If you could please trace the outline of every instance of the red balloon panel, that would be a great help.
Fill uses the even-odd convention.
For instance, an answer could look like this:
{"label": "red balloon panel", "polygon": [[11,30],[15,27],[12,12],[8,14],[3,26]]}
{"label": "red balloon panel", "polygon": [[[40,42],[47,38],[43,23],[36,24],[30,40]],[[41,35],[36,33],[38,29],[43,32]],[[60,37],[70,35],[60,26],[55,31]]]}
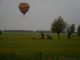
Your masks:
{"label": "red balloon panel", "polygon": [[19,9],[25,16],[26,12],[28,12],[28,11],[30,7],[31,6],[27,3],[20,3],[19,5]]}

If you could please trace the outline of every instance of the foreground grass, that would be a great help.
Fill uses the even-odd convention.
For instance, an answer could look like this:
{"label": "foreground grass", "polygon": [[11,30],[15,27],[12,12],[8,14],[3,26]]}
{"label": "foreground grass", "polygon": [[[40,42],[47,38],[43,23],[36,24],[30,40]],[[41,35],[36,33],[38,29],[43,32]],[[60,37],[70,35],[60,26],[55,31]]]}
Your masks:
{"label": "foreground grass", "polygon": [[[64,36],[63,33],[60,38],[61,39],[58,39],[56,34],[52,34],[50,35],[54,38],[52,39],[40,39],[40,33],[3,33],[2,37],[1,35],[0,38],[0,52],[1,56],[3,53],[5,55],[9,53],[15,53],[12,55],[20,55],[21,54],[25,55],[25,54],[33,56],[32,55],[34,56],[35,54],[37,57],[37,54],[40,55],[40,51],[44,57],[44,55],[47,56],[53,56],[53,57],[55,56],[58,57],[56,56],[61,57],[59,56],[63,57],[67,57],[65,58],[70,57],[76,57],[73,59],[78,58],[77,60],[79,59],[80,55],[80,42],[79,37],[72,37],[72,38],[68,40],[65,34]],[[31,39],[34,37],[35,37],[35,39]]]}

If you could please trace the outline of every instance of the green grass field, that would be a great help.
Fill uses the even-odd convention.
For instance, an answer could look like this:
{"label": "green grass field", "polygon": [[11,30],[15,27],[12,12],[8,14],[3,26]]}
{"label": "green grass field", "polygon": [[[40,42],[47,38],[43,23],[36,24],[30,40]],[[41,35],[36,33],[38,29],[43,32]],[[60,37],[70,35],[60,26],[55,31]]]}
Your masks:
{"label": "green grass field", "polygon": [[[51,34],[51,35],[53,39],[40,39],[40,33],[27,33],[23,32],[25,33],[21,33],[17,32],[19,33],[13,32],[15,33],[9,33],[11,32],[6,33],[2,32],[4,33],[0,36],[0,53],[1,55],[0,56],[2,56],[2,54],[12,53],[20,55],[22,54],[23,55],[27,54],[28,55],[38,55],[36,56],[40,55],[40,51],[41,52],[44,59],[44,55],[45,56],[52,57],[50,56],[59,57],[63,57],[67,58],[63,60],[80,60],[80,37],[77,37],[73,35],[71,39],[69,39],[68,41],[67,36],[66,34],[62,34],[60,35],[60,39],[58,39],[56,34],[55,33]],[[67,57],[72,57],[72,59],[71,59]],[[35,37],[35,39],[33,39],[31,38]],[[55,60],[57,60],[56,58]]]}

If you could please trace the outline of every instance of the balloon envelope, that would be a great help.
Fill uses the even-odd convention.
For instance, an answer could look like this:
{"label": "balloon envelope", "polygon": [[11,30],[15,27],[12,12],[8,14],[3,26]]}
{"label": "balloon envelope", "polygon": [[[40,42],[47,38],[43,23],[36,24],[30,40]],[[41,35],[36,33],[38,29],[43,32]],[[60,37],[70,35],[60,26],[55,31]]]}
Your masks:
{"label": "balloon envelope", "polygon": [[18,9],[19,7],[19,9],[22,13],[23,14],[25,15],[26,13],[26,11],[27,13],[30,7],[31,6],[27,3],[23,2],[24,3],[20,3]]}

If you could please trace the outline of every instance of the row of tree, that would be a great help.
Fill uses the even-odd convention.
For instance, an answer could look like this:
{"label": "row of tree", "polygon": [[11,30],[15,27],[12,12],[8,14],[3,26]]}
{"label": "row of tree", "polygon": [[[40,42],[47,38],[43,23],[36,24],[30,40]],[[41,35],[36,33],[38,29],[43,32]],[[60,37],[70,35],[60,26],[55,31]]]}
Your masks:
{"label": "row of tree", "polygon": [[[53,22],[51,27],[51,31],[57,33],[59,39],[60,33],[62,33],[66,31],[68,35],[68,39],[70,39],[73,32],[74,34],[75,30],[75,24],[71,24],[70,27],[64,20],[60,15],[58,18],[53,21],[55,22]],[[79,24],[77,31],[77,33],[80,37],[80,25]]]}
{"label": "row of tree", "polygon": [[[54,20],[51,27],[51,31],[57,33],[59,39],[60,33],[62,33],[66,31],[68,35],[68,39],[70,39],[73,32],[74,34],[75,30],[75,24],[68,25],[67,22],[65,22],[63,18],[60,16],[58,18]],[[79,24],[77,31],[77,35],[79,35],[80,37],[80,26]],[[0,29],[0,34],[1,36],[2,32]]]}
{"label": "row of tree", "polygon": [[0,29],[0,34],[1,36],[2,32]]}

